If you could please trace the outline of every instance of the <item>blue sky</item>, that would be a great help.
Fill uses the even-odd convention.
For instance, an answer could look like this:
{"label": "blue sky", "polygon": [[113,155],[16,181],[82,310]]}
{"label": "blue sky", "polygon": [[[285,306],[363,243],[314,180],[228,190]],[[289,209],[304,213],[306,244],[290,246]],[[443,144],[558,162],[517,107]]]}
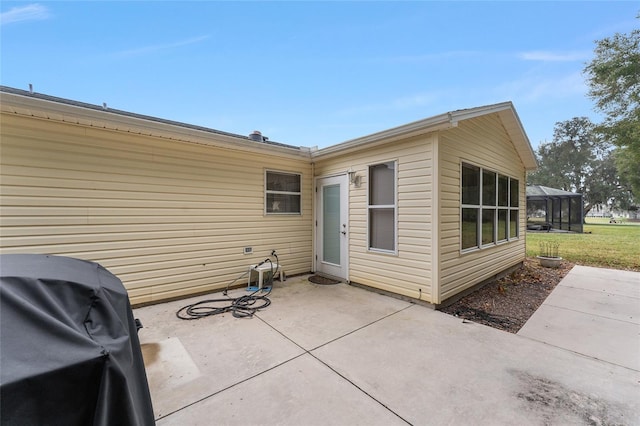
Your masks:
{"label": "blue sky", "polygon": [[18,2],[2,1],[0,83],[25,90],[31,82],[37,92],[115,108],[247,135],[257,129],[272,140],[295,145],[323,147],[449,111],[512,100],[534,148],[542,141],[552,139],[554,123],[585,115],[596,122],[600,120],[589,97],[582,70],[593,54],[595,40],[638,27],[639,2],[220,2],[204,1]]}

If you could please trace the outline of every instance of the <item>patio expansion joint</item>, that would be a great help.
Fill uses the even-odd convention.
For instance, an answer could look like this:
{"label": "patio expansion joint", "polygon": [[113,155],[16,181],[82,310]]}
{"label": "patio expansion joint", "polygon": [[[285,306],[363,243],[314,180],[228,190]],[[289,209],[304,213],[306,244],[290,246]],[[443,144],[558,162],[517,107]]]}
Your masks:
{"label": "patio expansion joint", "polygon": [[256,315],[261,321],[305,352],[266,371],[270,370],[307,354],[323,365],[371,399],[404,422],[408,424],[412,424],[381,401],[372,395],[357,384],[325,362],[314,354],[311,352],[328,345],[354,333],[415,306],[415,304],[411,304],[403,308],[381,317],[373,321],[331,340],[311,349],[307,349],[303,347],[263,319]]}
{"label": "patio expansion joint", "polygon": [[605,294],[608,296],[620,297],[633,299],[640,300],[640,297],[635,296],[626,294],[621,294],[609,292],[602,290],[597,290],[569,285],[564,285],[560,284],[558,284],[563,286],[561,287],[567,288],[585,291],[591,292],[599,294]]}
{"label": "patio expansion joint", "polygon": [[165,414],[155,419],[156,421],[170,416],[190,407],[228,390],[248,381],[260,376],[305,355],[307,353],[302,353],[293,357],[253,375],[245,378],[224,388],[204,396],[181,407],[171,412]]}
{"label": "patio expansion joint", "polygon": [[368,392],[361,387],[353,381],[348,378],[322,360],[320,359],[310,352],[307,353],[312,357],[335,373],[337,375],[374,401],[401,420],[407,424],[412,425],[412,423],[407,420],[388,406]]}
{"label": "patio expansion joint", "polygon": [[630,367],[613,362],[609,361],[589,355],[570,349],[541,340],[531,337],[524,335],[516,334],[517,336],[552,347],[558,349],[575,354],[581,357],[601,362],[607,364],[611,365],[631,371],[635,373],[640,373],[640,371]]}
{"label": "patio expansion joint", "polygon": [[253,318],[257,318],[269,327],[301,349],[303,352],[271,367],[243,379],[224,388],[206,395],[175,410],[165,414],[155,419],[157,421],[170,416],[226,391],[237,386],[282,366],[307,354],[328,368],[340,377],[348,382],[363,393],[382,406],[403,421],[408,424],[410,423],[377,399],[364,390],[310,352],[351,334],[403,311],[416,305],[412,304],[393,312],[330,341],[309,350],[306,349],[264,320],[257,315]]}
{"label": "patio expansion joint", "polygon": [[638,322],[629,321],[621,319],[608,317],[608,316],[601,315],[590,312],[586,312],[581,310],[573,309],[561,306],[554,305],[551,303],[547,303],[543,305],[545,306],[566,311],[574,312],[586,315],[600,318],[609,320],[616,321],[629,324],[638,325]]}

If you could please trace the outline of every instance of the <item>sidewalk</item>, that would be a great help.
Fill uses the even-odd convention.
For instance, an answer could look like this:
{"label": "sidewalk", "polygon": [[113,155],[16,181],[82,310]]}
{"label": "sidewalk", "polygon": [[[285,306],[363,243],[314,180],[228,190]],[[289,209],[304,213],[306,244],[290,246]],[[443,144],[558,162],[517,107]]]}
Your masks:
{"label": "sidewalk", "polygon": [[519,335],[640,372],[640,273],[635,272],[580,266],[576,265],[517,334]]}

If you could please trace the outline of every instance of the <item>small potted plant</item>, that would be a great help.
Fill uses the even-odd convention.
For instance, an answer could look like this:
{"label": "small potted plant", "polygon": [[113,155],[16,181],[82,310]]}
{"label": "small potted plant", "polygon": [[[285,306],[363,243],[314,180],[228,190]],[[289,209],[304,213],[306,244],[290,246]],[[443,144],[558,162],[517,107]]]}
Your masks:
{"label": "small potted plant", "polygon": [[536,257],[540,260],[540,265],[544,267],[557,268],[561,265],[562,259],[559,255],[559,243],[554,241],[549,241],[547,242],[540,242],[540,255]]}

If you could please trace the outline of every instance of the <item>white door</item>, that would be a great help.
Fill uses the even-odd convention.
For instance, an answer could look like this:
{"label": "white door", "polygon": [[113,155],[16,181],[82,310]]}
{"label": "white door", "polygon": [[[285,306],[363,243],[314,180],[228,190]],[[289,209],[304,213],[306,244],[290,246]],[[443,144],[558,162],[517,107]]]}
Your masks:
{"label": "white door", "polygon": [[343,279],[347,279],[348,245],[349,236],[348,217],[348,177],[344,175],[317,179],[316,184],[316,272],[321,274]]}

